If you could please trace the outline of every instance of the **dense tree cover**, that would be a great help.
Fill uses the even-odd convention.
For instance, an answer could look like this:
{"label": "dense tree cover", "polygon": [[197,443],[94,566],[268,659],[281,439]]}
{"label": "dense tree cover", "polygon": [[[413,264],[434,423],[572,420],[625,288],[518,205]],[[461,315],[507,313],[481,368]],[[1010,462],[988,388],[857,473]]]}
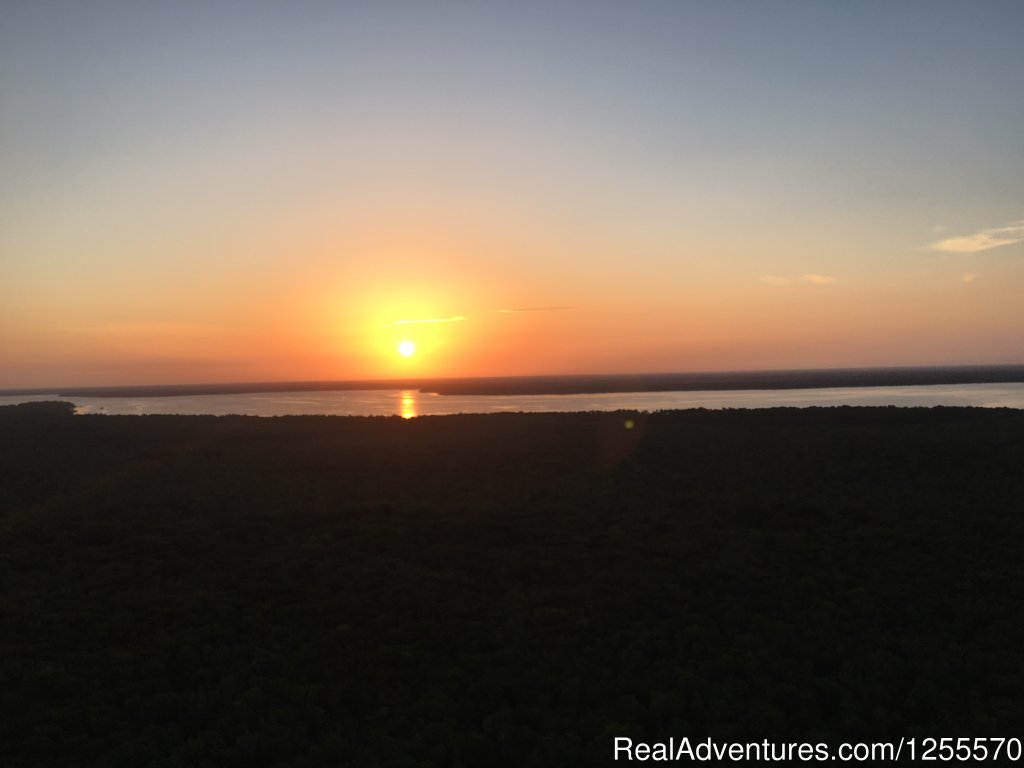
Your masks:
{"label": "dense tree cover", "polygon": [[1024,717],[1024,558],[1024,413],[1006,410],[861,408],[464,416],[422,418],[81,416],[54,404],[0,410],[0,764],[82,766],[555,766],[600,764],[611,757],[613,736],[831,741],[909,736],[1019,736]]}

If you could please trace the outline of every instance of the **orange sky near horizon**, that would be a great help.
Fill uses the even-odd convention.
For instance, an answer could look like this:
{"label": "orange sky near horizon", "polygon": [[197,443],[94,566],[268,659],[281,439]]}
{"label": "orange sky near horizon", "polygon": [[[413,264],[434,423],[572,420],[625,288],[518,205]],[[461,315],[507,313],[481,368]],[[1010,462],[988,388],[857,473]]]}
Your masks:
{"label": "orange sky near horizon", "polygon": [[[561,275],[557,261],[544,273],[543,256],[527,272],[505,262],[466,255],[482,253],[479,247],[369,248],[366,254],[332,266],[330,256],[309,271],[283,270],[264,277],[240,269],[194,285],[188,271],[154,277],[151,291],[140,289],[138,278],[57,281],[23,304],[16,323],[5,322],[2,334],[5,363],[2,387],[525,375],[1017,362],[999,349],[1012,349],[1020,335],[1016,301],[1024,292],[1020,271],[966,281],[955,269],[926,270],[926,288],[852,275],[821,283],[802,277],[702,274],[684,262],[657,280],[624,268],[616,274]],[[407,358],[397,353],[400,341],[413,341],[417,353]],[[9,297],[4,311],[18,310],[18,297]]]}

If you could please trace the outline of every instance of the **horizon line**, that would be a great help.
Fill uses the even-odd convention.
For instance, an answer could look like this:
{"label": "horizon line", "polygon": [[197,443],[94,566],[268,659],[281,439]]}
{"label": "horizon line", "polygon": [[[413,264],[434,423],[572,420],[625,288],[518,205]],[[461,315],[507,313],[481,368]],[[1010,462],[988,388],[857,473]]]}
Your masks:
{"label": "horizon line", "polygon": [[[0,397],[44,394],[94,396],[161,396],[247,393],[302,390],[339,391],[363,389],[416,389],[429,392],[438,392],[437,385],[521,383],[531,382],[566,383],[589,381],[621,382],[659,379],[676,378],[678,384],[684,384],[686,378],[703,379],[710,377],[764,377],[769,379],[787,376],[824,376],[861,375],[921,372],[1009,372],[1016,375],[990,382],[977,381],[972,383],[1003,383],[1024,382],[1024,362],[1008,363],[854,366],[815,368],[724,369],[720,370],[587,373],[522,374],[491,376],[434,376],[391,378],[284,380],[199,382],[192,383],[80,385],[49,387],[0,387]],[[791,388],[817,387],[822,385],[805,383]],[[728,382],[717,382],[718,388]]]}

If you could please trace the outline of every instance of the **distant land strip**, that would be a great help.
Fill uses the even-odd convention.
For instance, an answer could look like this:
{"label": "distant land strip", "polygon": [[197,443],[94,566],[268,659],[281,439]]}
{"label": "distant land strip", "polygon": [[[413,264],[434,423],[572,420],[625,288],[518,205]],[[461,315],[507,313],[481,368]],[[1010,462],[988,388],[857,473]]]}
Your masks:
{"label": "distant land strip", "polygon": [[0,396],[52,394],[69,397],[163,397],[277,392],[411,389],[442,395],[534,395],[683,391],[759,390],[1000,383],[1024,383],[1024,364],[1009,365],[864,368],[758,371],[493,377],[479,378],[391,379],[336,381],[262,382],[205,384],[0,389]]}

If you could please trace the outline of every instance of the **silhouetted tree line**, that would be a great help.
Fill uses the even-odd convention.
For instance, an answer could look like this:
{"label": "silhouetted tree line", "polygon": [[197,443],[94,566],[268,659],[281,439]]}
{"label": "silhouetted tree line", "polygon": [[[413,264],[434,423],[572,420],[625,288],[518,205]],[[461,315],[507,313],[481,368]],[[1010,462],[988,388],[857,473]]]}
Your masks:
{"label": "silhouetted tree line", "polygon": [[66,403],[0,408],[0,764],[22,766],[551,766],[600,764],[610,759],[613,737],[838,741],[913,736],[1011,736],[1024,720],[1024,577],[1020,548],[1024,528],[1024,413],[1012,410],[859,408],[462,416],[424,418],[73,416]]}

